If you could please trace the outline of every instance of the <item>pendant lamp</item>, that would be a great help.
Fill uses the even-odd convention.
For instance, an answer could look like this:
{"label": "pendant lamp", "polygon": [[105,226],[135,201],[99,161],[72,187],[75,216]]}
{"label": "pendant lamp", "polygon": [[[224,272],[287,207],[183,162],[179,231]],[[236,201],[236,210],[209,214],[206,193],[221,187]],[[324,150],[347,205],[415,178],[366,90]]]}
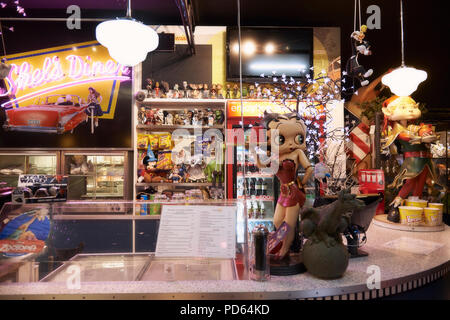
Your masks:
{"label": "pendant lamp", "polygon": [[111,57],[122,65],[131,67],[136,65],[145,60],[147,53],[153,51],[158,47],[159,39],[157,32],[150,27],[131,18],[131,0],[128,0],[127,14],[125,18],[118,18],[100,23],[96,29],[96,38],[99,43],[107,48]]}
{"label": "pendant lamp", "polygon": [[427,79],[427,74],[424,70],[419,70],[413,67],[406,67],[404,59],[404,43],[403,20],[403,0],[400,0],[400,9],[401,31],[401,46],[402,62],[401,66],[397,68],[391,72],[387,74],[382,77],[382,83],[390,88],[392,93],[398,96],[408,96],[412,94],[417,88],[420,83]]}

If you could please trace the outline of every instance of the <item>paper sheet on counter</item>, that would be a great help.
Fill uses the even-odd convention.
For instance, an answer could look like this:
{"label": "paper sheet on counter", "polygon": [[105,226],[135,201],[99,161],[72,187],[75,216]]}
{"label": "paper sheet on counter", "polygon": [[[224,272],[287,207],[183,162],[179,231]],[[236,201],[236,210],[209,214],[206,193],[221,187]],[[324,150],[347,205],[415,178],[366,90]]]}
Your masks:
{"label": "paper sheet on counter", "polygon": [[165,205],[162,209],[155,256],[160,257],[190,257],[213,258],[235,258],[236,232],[236,206],[223,206]]}

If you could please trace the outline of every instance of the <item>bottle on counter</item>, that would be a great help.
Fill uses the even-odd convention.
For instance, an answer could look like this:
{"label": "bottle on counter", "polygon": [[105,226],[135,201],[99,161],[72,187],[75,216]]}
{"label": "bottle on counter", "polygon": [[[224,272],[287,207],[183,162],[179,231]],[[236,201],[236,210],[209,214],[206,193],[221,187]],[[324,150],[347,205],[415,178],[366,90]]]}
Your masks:
{"label": "bottle on counter", "polygon": [[265,212],[266,214],[265,206],[263,201],[260,201],[260,218],[263,219],[265,218]]}
{"label": "bottle on counter", "polygon": [[255,201],[253,206],[254,208],[254,217],[256,218],[260,218],[260,203],[256,201]]}
{"label": "bottle on counter", "polygon": [[256,196],[261,196],[262,194],[262,185],[263,181],[262,178],[260,178],[256,180],[255,188],[256,190]]}
{"label": "bottle on counter", "polygon": [[250,191],[250,195],[252,196],[256,194],[255,181],[257,179],[253,178],[250,178],[250,188],[249,186]]}
{"label": "bottle on counter", "polygon": [[247,211],[248,211],[248,219],[252,219],[254,216],[254,211],[252,202],[250,202],[250,204]]}
{"label": "bottle on counter", "polygon": [[267,196],[268,191],[267,190],[268,186],[266,180],[267,179],[262,179],[263,181],[261,187],[261,195],[263,196]]}
{"label": "bottle on counter", "polygon": [[257,225],[252,231],[251,236],[250,259],[250,279],[257,281],[266,281],[270,279],[270,264],[268,248],[268,237],[269,233],[266,227],[262,225]]}

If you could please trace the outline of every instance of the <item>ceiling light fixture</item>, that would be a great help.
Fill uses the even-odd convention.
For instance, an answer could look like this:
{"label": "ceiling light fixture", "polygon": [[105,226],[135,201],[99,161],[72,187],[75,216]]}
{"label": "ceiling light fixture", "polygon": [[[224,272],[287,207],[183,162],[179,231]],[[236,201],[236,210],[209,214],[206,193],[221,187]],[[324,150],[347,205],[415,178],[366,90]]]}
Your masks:
{"label": "ceiling light fixture", "polygon": [[390,88],[392,93],[398,96],[408,96],[412,94],[417,88],[420,83],[427,79],[427,74],[425,71],[421,70],[411,67],[406,67],[404,59],[404,42],[403,19],[403,0],[400,0],[400,9],[401,31],[401,48],[402,62],[401,66],[391,72],[387,74],[382,77],[382,83]]}
{"label": "ceiling light fixture", "polygon": [[131,18],[131,0],[128,0],[127,14],[125,18],[118,18],[100,23],[96,29],[96,37],[99,43],[107,48],[111,57],[122,65],[131,67],[136,65],[145,60],[147,53],[157,49],[159,42],[159,38],[157,32],[150,27]]}

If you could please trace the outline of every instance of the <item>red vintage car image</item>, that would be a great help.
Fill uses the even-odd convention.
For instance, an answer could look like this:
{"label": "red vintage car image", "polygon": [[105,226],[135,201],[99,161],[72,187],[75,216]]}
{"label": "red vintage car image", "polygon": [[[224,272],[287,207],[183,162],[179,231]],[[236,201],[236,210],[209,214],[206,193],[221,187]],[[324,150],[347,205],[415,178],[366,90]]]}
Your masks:
{"label": "red vintage car image", "polygon": [[54,133],[61,134],[68,131],[72,132],[81,122],[89,120],[86,111],[89,105],[78,96],[74,95],[51,95],[44,98],[39,98],[37,102],[29,106],[6,110],[6,120],[3,126],[4,130],[16,131],[37,132]]}

